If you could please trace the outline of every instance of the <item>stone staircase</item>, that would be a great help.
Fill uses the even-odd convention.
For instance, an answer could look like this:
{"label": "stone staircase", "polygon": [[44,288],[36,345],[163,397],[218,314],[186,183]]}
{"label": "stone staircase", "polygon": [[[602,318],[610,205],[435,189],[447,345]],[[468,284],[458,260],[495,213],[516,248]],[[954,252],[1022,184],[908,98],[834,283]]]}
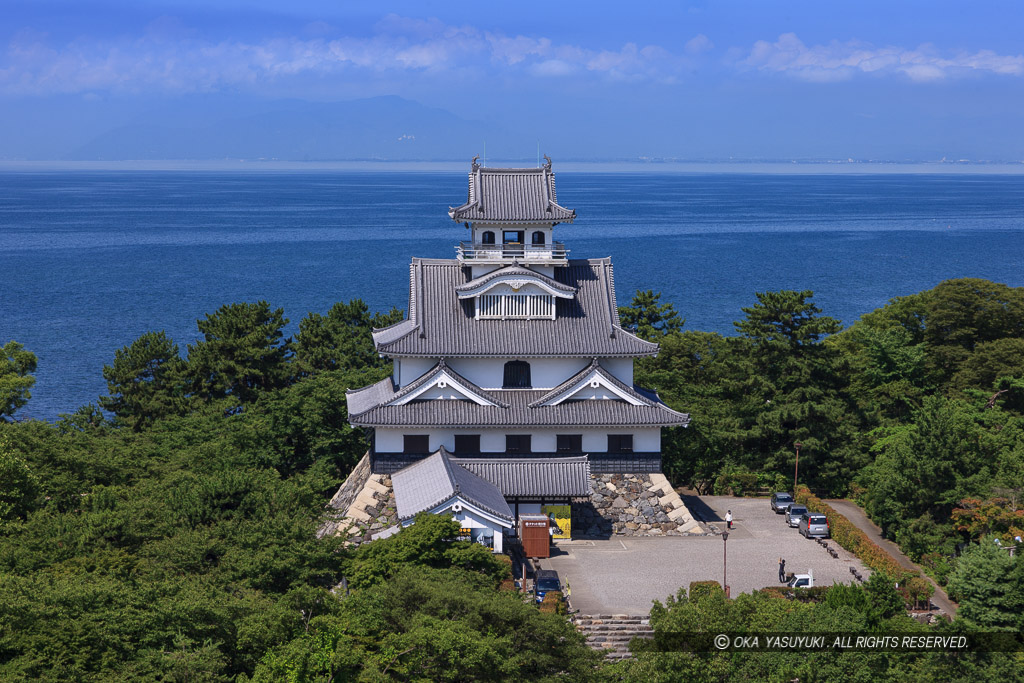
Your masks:
{"label": "stone staircase", "polygon": [[627,644],[635,637],[653,638],[653,632],[647,616],[621,615],[576,615],[575,620],[576,628],[587,636],[589,645],[596,650],[610,650],[606,655],[607,659],[614,661],[632,657]]}

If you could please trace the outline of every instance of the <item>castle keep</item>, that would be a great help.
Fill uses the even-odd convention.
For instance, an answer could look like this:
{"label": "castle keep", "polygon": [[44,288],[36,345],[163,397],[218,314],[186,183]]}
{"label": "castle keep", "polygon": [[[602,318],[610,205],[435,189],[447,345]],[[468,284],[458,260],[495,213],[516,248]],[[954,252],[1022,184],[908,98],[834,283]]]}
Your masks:
{"label": "castle keep", "polygon": [[[661,474],[661,427],[688,425],[689,416],[670,409],[653,393],[633,385],[633,359],[656,354],[659,346],[636,336],[619,323],[611,259],[573,259],[565,245],[555,240],[555,227],[575,220],[576,212],[559,205],[548,157],[541,168],[487,168],[473,160],[466,203],[449,210],[449,216],[469,232],[452,259],[413,258],[409,269],[409,313],[404,321],[372,333],[377,352],[393,361],[393,375],[379,383],[347,393],[350,423],[368,430],[371,445],[361,473],[377,490],[354,515],[372,537],[390,533],[422,511],[453,515],[462,525],[464,534],[501,550],[503,538],[514,535],[516,520],[525,513],[544,513],[556,520],[562,535],[594,533],[682,533],[696,526]],[[372,521],[393,502],[394,518]]]}

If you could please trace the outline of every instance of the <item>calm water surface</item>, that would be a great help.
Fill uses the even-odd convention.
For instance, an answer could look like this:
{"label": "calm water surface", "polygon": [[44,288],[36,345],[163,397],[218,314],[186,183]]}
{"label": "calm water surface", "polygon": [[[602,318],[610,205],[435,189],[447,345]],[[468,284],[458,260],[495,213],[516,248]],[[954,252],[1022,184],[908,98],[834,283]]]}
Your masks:
{"label": "calm water surface", "polygon": [[[39,355],[38,381],[22,417],[54,418],[106,393],[100,370],[117,350],[148,330],[165,329],[183,349],[197,337],[196,319],[226,303],[264,299],[286,310],[292,332],[309,311],[324,312],[336,301],[362,297],[374,310],[406,305],[410,256],[450,257],[467,231],[447,218],[447,207],[464,202],[467,178],[464,173],[268,172],[76,172],[0,173],[0,271],[3,275],[0,344],[14,338]],[[555,228],[575,257],[613,256],[620,304],[638,288],[658,290],[684,314],[688,328],[729,333],[758,290],[813,289],[818,306],[847,324],[893,297],[917,292],[950,277],[979,277],[1024,286],[1024,176],[897,175],[826,176],[562,173],[558,177],[559,202],[578,211],[577,223]]]}

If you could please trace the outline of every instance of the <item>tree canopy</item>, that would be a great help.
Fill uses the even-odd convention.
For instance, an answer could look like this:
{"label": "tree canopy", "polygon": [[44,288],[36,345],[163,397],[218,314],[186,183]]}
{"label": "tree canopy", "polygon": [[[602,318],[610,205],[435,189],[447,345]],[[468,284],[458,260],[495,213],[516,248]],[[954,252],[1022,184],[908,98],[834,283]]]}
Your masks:
{"label": "tree canopy", "polygon": [[35,378],[30,374],[36,371],[37,359],[34,353],[27,350],[20,344],[12,340],[0,348],[0,420],[13,416],[14,412],[25,405],[31,396],[30,390],[35,382]]}

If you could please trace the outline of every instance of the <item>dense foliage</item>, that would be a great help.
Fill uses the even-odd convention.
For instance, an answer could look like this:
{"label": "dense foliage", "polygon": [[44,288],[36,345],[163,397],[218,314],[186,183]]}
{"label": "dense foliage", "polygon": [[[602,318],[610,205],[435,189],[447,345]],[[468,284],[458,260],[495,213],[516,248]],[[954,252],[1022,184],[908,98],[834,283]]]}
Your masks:
{"label": "dense foliage", "polygon": [[[762,489],[792,489],[797,442],[801,444],[798,478],[822,496],[857,496],[872,517],[913,559],[922,561],[943,581],[952,569],[957,548],[985,537],[1011,546],[1024,532],[1024,297],[1024,290],[977,279],[945,280],[932,290],[896,299],[844,329],[811,303],[811,291],[761,292],[736,324],[736,336],[670,329],[647,334],[662,345],[659,356],[637,363],[637,382],[657,390],[670,406],[693,414],[691,427],[666,436],[663,467],[675,481],[708,492],[745,494]],[[650,318],[653,304],[650,293],[639,292],[623,320]],[[670,318],[673,312],[657,309],[656,316]]]}
{"label": "dense foliage", "polygon": [[[301,320],[295,338],[286,337],[284,312],[265,303],[227,305],[197,322],[201,338],[184,351],[162,332],[151,332],[117,352],[103,371],[109,394],[52,424],[15,419],[30,395],[37,358],[14,341],[0,353],[0,680],[391,680],[548,679],[806,678],[991,678],[1003,675],[1003,659],[947,662],[935,654],[893,658],[859,655],[784,656],[645,654],[632,663],[602,667],[561,615],[537,609],[508,589],[508,567],[476,545],[448,541],[455,531],[445,519],[427,518],[393,537],[350,552],[336,539],[316,539],[326,501],[366,449],[364,436],[346,423],[345,391],[384,378],[391,367],[374,352],[370,331],[401,320],[400,312],[372,315],[361,301],[351,301]],[[814,305],[810,291],[758,293],[731,336],[684,330],[682,318],[654,292],[640,292],[621,320],[663,346],[659,356],[637,363],[637,382],[657,390],[670,405],[693,415],[692,427],[665,434],[665,469],[677,483],[734,494],[791,486],[795,443],[801,443],[800,480],[819,494],[858,496],[884,531],[935,573],[963,605],[954,628],[1021,629],[1024,560],[1005,551],[1024,531],[1024,291],[980,280],[957,280],[893,301],[844,330]],[[868,588],[831,589],[822,601],[789,600],[765,593],[730,601],[710,590],[672,600],[652,615],[656,629],[783,629],[919,628],[897,615],[902,605],[878,571]]]}
{"label": "dense foliage", "polygon": [[[614,665],[603,673],[611,679],[633,681],[938,681],[1019,680],[1020,653],[975,653],[966,655],[937,652],[902,652],[890,650],[798,650],[750,651],[744,649],[717,652],[707,634],[726,633],[758,636],[763,646],[766,636],[810,634],[970,634],[972,628],[959,623],[932,628],[920,624],[904,614],[903,602],[887,576],[876,572],[863,587],[853,585],[807,590],[796,599],[786,599],[773,588],[728,600],[719,586],[692,586],[689,597],[684,590],[651,610],[651,623],[656,633],[654,644],[637,644],[637,658]],[[685,643],[702,645],[695,651],[686,651]]]}

